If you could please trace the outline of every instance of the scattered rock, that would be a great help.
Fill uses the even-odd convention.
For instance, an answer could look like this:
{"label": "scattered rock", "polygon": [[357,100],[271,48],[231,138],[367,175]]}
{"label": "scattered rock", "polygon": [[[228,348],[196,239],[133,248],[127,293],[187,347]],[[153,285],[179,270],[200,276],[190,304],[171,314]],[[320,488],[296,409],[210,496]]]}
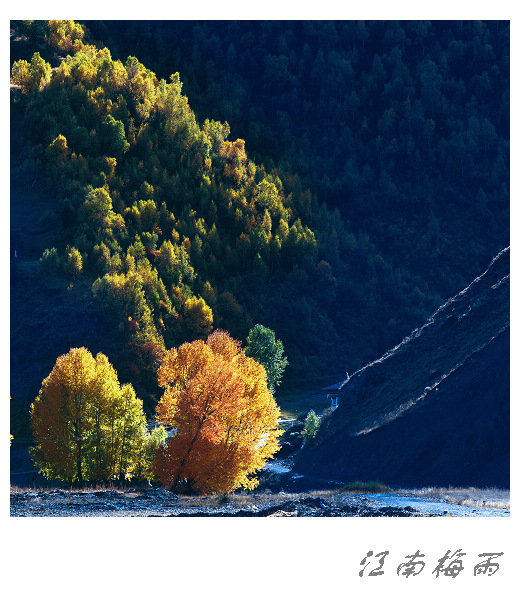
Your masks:
{"label": "scattered rock", "polygon": [[272,494],[267,494],[271,503],[262,505],[253,493],[249,507],[236,507],[231,500],[224,504],[212,504],[203,500],[198,504],[192,504],[180,499],[177,495],[163,489],[154,489],[144,490],[138,495],[116,490],[70,491],[58,489],[49,491],[31,491],[11,493],[11,516],[158,516],[199,517],[319,517],[342,516],[409,516],[417,514],[412,508],[379,507],[366,501],[362,497],[339,495],[338,502],[324,498],[305,495],[293,498],[282,492],[273,504]]}

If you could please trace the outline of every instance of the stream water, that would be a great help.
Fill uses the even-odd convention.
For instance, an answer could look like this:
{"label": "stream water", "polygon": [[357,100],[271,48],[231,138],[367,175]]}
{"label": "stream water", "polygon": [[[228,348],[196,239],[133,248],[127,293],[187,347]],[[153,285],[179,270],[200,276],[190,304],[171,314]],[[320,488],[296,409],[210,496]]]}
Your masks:
{"label": "stream water", "polygon": [[427,498],[395,495],[391,494],[369,494],[364,496],[370,500],[382,505],[404,508],[408,506],[426,514],[480,517],[509,517],[510,513],[509,509],[501,508],[467,506],[451,504],[443,500],[438,500]]}
{"label": "stream water", "polygon": [[[431,498],[401,495],[395,494],[350,494],[370,501],[375,509],[383,506],[403,508],[410,507],[426,515],[469,517],[510,517],[510,512],[509,508],[481,506],[469,506],[453,504],[441,498]],[[291,468],[284,463],[274,462],[266,464],[265,468],[271,472],[291,480],[287,485],[287,491],[302,491],[302,486],[298,483],[306,479],[321,483],[320,487],[339,488],[342,484],[338,482],[328,482],[324,479],[291,473]],[[502,502],[499,498],[498,503]]]}

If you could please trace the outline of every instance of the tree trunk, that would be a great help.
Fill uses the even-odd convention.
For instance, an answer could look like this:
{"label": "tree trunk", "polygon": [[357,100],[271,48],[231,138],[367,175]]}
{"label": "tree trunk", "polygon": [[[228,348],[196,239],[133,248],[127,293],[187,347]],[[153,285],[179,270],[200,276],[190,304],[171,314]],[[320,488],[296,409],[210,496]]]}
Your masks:
{"label": "tree trunk", "polygon": [[77,481],[78,487],[83,488],[83,480],[81,467],[82,455],[82,440],[79,431],[79,424],[77,419],[74,423],[75,433],[75,438],[77,450],[76,455],[76,467]]}
{"label": "tree trunk", "polygon": [[187,451],[181,462],[174,480],[170,487],[170,491],[176,486],[179,481],[181,473],[183,469],[185,463],[191,452],[194,445],[203,426],[206,417],[203,415],[202,419],[189,446]]}
{"label": "tree trunk", "polygon": [[77,483],[79,488],[83,488],[83,480],[81,466],[82,455],[81,452],[81,440],[76,440],[77,448],[76,468],[77,472]]}

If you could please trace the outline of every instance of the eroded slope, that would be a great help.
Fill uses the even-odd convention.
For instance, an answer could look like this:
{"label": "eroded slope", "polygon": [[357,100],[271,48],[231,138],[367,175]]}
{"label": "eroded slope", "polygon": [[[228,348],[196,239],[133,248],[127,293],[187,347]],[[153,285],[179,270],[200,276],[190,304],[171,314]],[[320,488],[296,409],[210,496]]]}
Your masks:
{"label": "eroded slope", "polygon": [[326,420],[315,442],[302,451],[296,463],[297,470],[348,480],[377,479],[385,483],[407,486],[420,485],[442,485],[509,486],[509,249],[505,249],[493,260],[488,269],[465,289],[438,309],[424,325],[416,330],[398,346],[353,375],[340,394],[338,409]]}

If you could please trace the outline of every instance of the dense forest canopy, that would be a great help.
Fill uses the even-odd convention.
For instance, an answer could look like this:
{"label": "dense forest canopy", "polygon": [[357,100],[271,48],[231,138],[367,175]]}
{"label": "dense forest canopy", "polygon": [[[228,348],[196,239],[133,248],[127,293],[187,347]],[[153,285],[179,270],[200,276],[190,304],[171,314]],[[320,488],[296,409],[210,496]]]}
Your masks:
{"label": "dense forest canopy", "polygon": [[275,330],[287,351],[286,384],[318,387],[380,355],[421,322],[445,299],[467,284],[509,240],[509,26],[508,22],[191,21],[11,21],[11,27],[30,41],[30,55],[13,55],[11,113],[22,119],[27,151],[17,170],[20,177],[38,167],[53,181],[63,231],[60,246],[48,248],[41,260],[45,271],[92,277],[93,296],[110,312],[122,345],[117,371],[146,398],[156,386],[156,372],[165,351],[185,341],[204,339],[218,327],[243,341],[258,322]]}
{"label": "dense forest canopy", "polygon": [[157,72],[179,66],[194,111],[229,122],[233,131],[245,139],[253,156],[286,169],[285,186],[294,193],[309,187],[330,208],[339,207],[343,217],[356,230],[368,234],[384,257],[427,278],[447,297],[466,281],[470,267],[475,274],[489,261],[484,247],[493,246],[497,251],[507,244],[509,187],[509,22],[438,21],[260,21],[138,22],[129,27],[116,22],[92,24],[98,36],[124,51],[134,49],[141,58],[154,64]]}

